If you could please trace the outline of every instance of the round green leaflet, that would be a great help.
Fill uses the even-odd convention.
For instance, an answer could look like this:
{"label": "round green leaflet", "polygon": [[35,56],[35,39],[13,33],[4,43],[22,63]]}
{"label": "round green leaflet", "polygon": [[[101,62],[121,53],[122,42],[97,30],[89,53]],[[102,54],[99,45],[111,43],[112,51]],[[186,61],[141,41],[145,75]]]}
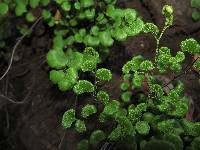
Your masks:
{"label": "round green leaflet", "polygon": [[109,100],[109,96],[107,92],[103,91],[99,91],[97,94],[97,99],[103,103],[104,105],[108,104]]}
{"label": "round green leaflet", "polygon": [[98,145],[99,142],[103,141],[106,137],[105,133],[101,130],[96,130],[94,131],[93,131],[90,137],[90,144],[95,145],[93,146]]}
{"label": "round green leaflet", "polygon": [[75,122],[76,118],[75,117],[75,110],[74,109],[70,109],[64,113],[62,120],[62,124],[64,128],[70,128],[73,122]]}
{"label": "round green leaflet", "polygon": [[77,120],[75,124],[75,130],[79,133],[83,133],[87,130],[85,124],[85,122],[81,120]]}
{"label": "round green leaflet", "polygon": [[95,105],[88,104],[86,105],[82,108],[81,114],[83,118],[87,118],[92,115],[96,113],[97,111],[96,107],[95,106]]}
{"label": "round green leaflet", "polygon": [[96,72],[96,77],[101,80],[105,80],[108,81],[112,79],[112,75],[111,71],[105,68],[100,68],[102,69],[98,69]]}
{"label": "round green leaflet", "polygon": [[26,20],[29,22],[33,22],[35,19],[34,15],[30,12],[29,11],[26,15]]}
{"label": "round green leaflet", "polygon": [[7,14],[7,13],[9,9],[7,4],[2,2],[0,2],[0,15],[4,15]]}
{"label": "round green leaflet", "polygon": [[150,129],[150,127],[146,121],[140,121],[136,123],[136,129],[139,134],[143,135],[147,135],[149,133]]}
{"label": "round green leaflet", "polygon": [[93,84],[90,82],[86,80],[79,80],[76,85],[75,85],[73,89],[76,94],[79,95],[85,93],[89,93],[94,92],[95,89]]}

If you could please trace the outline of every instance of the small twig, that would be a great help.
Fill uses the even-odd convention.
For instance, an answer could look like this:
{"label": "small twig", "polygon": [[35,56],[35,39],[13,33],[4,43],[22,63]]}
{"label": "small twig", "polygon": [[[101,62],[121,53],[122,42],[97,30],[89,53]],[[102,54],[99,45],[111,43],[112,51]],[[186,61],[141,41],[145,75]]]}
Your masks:
{"label": "small twig", "polygon": [[61,141],[59,145],[59,150],[61,149],[64,138],[66,134],[66,131],[65,131],[61,139]]}
{"label": "small twig", "polygon": [[[7,124],[6,128],[9,129],[10,127],[10,123],[9,119],[10,121],[9,117],[8,108],[6,104],[5,108],[6,116],[6,124]],[[8,96],[8,84],[9,76],[7,76],[5,82],[5,87],[4,92],[5,96]]]}
{"label": "small twig", "polygon": [[6,121],[7,125],[6,128],[9,129],[10,127],[10,122],[8,110],[7,106],[5,107],[6,117]]}
{"label": "small twig", "polygon": [[106,150],[109,145],[108,141],[107,143],[106,141],[100,149],[101,150]]}
{"label": "small twig", "polygon": [[112,146],[112,144],[107,142],[106,141],[100,149],[101,150],[111,150]]}
{"label": "small twig", "polygon": [[10,103],[18,105],[24,104],[24,103],[28,102],[28,99],[32,92],[32,90],[35,84],[34,80],[35,81],[34,79],[33,82],[31,86],[30,90],[23,100],[21,101],[17,101],[10,98],[2,94],[0,94],[0,98],[2,98],[6,100]]}
{"label": "small twig", "polygon": [[33,31],[33,29],[39,22],[42,18],[43,17],[39,17],[34,23],[31,27],[30,30],[30,32],[28,31],[22,36],[19,38],[17,42],[14,46],[12,50],[10,61],[8,66],[6,70],[2,76],[0,78],[1,81],[8,73],[12,65],[15,52],[19,45],[26,36]]}

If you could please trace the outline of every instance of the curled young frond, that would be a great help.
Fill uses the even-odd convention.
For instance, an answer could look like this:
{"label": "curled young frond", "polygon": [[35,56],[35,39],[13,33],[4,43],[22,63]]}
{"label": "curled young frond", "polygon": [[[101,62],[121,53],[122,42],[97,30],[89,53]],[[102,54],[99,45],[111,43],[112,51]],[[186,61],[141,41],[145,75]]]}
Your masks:
{"label": "curled young frond", "polygon": [[173,7],[169,5],[165,5],[162,10],[162,14],[166,17],[165,26],[169,27],[170,26],[173,24],[173,11],[174,13]]}

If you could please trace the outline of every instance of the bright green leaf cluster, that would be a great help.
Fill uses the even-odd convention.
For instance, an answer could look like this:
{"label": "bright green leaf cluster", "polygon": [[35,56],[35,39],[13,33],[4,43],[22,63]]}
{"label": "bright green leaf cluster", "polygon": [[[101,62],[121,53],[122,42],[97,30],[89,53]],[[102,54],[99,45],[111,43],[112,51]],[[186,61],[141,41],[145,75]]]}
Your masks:
{"label": "bright green leaf cluster", "polygon": [[157,58],[157,65],[158,69],[161,73],[165,72],[169,67],[172,70],[176,72],[180,72],[182,68],[181,62],[182,63],[185,59],[185,54],[182,52],[181,51],[177,52],[176,56],[174,57],[171,55],[170,50],[170,49],[166,47],[161,47],[159,50],[159,54]]}
{"label": "bright green leaf cluster", "polygon": [[190,38],[188,39],[187,39],[181,42],[181,49],[183,52],[187,52],[193,54],[200,54],[200,45],[195,39],[191,38]]}
{"label": "bright green leaf cluster", "polygon": [[171,90],[169,94],[167,95],[169,96],[163,96],[161,99],[161,101],[159,105],[157,106],[160,111],[163,112],[164,112],[171,116],[182,117],[186,116],[187,113],[189,108],[188,107],[188,101],[184,96],[182,99],[178,92],[174,90]]}
{"label": "bright green leaf cluster", "polygon": [[146,112],[147,108],[148,107],[146,103],[141,103],[136,106],[132,105],[129,105],[128,110],[128,117],[132,123],[134,125],[136,125],[134,124],[141,120],[143,112]]}
{"label": "bright green leaf cluster", "polygon": [[129,137],[133,137],[135,134],[135,130],[130,120],[125,116],[124,117],[120,116],[116,118],[116,120],[118,124],[116,128],[111,132],[108,138],[112,141],[123,140],[125,138],[131,136]]}
{"label": "bright green leaf cluster", "polygon": [[[54,84],[58,84],[60,90],[65,91],[69,90],[73,88],[74,92],[79,95],[85,93],[94,92],[95,89],[93,84],[90,82],[86,80],[79,80],[78,82],[78,71],[81,70],[84,72],[88,71],[92,71],[96,69],[97,64],[99,61],[99,54],[93,48],[89,47],[85,49],[83,53],[78,52],[76,51],[70,50],[65,53],[61,50],[64,45],[63,44],[64,40],[63,42],[62,36],[59,35],[54,38],[54,49],[49,51],[47,55],[47,61],[49,65],[53,68],[58,69],[50,71],[50,79]],[[67,68],[69,69],[64,69]]]}
{"label": "bright green leaf cluster", "polygon": [[142,63],[143,59],[143,58],[140,54],[139,56],[133,57],[132,60],[129,61],[123,66],[122,71],[124,74],[129,74],[130,72],[134,72],[140,69],[140,64]]}
{"label": "bright green leaf cluster", "polygon": [[61,70],[52,70],[50,73],[50,79],[54,84],[58,84],[60,90],[62,91],[66,91],[72,88],[75,83],[76,83],[78,78],[78,74],[76,70],[74,68],[70,68],[65,71],[65,72]]}

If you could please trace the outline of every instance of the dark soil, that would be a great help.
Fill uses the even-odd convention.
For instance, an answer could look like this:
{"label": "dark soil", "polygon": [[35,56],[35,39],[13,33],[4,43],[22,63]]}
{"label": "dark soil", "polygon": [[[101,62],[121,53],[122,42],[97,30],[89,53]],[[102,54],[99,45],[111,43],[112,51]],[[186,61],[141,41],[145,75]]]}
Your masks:
{"label": "dark soil", "polygon": [[[30,37],[27,37],[20,45],[17,50],[11,70],[4,80],[0,82],[0,92],[5,95],[17,101],[26,101],[22,104],[14,104],[5,100],[5,98],[0,97],[0,150],[74,150],[77,141],[83,137],[88,136],[89,135],[78,135],[72,130],[64,130],[61,125],[61,119],[63,112],[75,105],[75,101],[76,97],[71,92],[63,93],[58,90],[58,88],[51,83],[48,78],[48,73],[49,69],[45,60],[45,54],[51,46],[51,32],[41,21],[36,27]],[[191,16],[190,0],[129,0],[131,1],[121,2],[118,4],[122,7],[131,7],[136,9],[146,22],[153,22],[162,27],[164,21],[161,12],[162,6],[165,4],[171,4],[175,9],[175,22],[174,26],[168,29],[161,42],[161,46],[167,46],[171,48],[173,53],[179,49],[180,42],[187,37],[193,37],[200,40],[200,22],[193,22]],[[102,86],[109,91],[111,98],[115,99],[119,98],[119,85],[121,81],[120,77],[122,65],[134,55],[141,54],[150,59],[154,56],[155,42],[153,38],[149,35],[140,34],[139,36],[129,38],[125,43],[116,43],[111,50],[109,56],[104,64],[107,67],[114,72],[114,79],[109,83]],[[195,104],[195,116],[194,120],[198,120],[198,117],[200,105],[200,86],[195,82],[197,82],[195,73],[192,72],[182,78],[186,84],[185,94],[186,93],[190,95]],[[0,63],[1,75],[6,68],[11,52],[11,47],[4,52],[5,59]],[[78,110],[86,103],[94,103],[91,98],[92,97],[79,97],[76,106]],[[90,124],[89,129],[96,127],[101,128],[101,125],[95,124],[96,119],[95,115]],[[11,46],[15,44],[16,35],[15,37],[10,38]],[[188,58],[185,65],[191,62],[191,58]],[[174,77],[170,73],[169,78]]]}

